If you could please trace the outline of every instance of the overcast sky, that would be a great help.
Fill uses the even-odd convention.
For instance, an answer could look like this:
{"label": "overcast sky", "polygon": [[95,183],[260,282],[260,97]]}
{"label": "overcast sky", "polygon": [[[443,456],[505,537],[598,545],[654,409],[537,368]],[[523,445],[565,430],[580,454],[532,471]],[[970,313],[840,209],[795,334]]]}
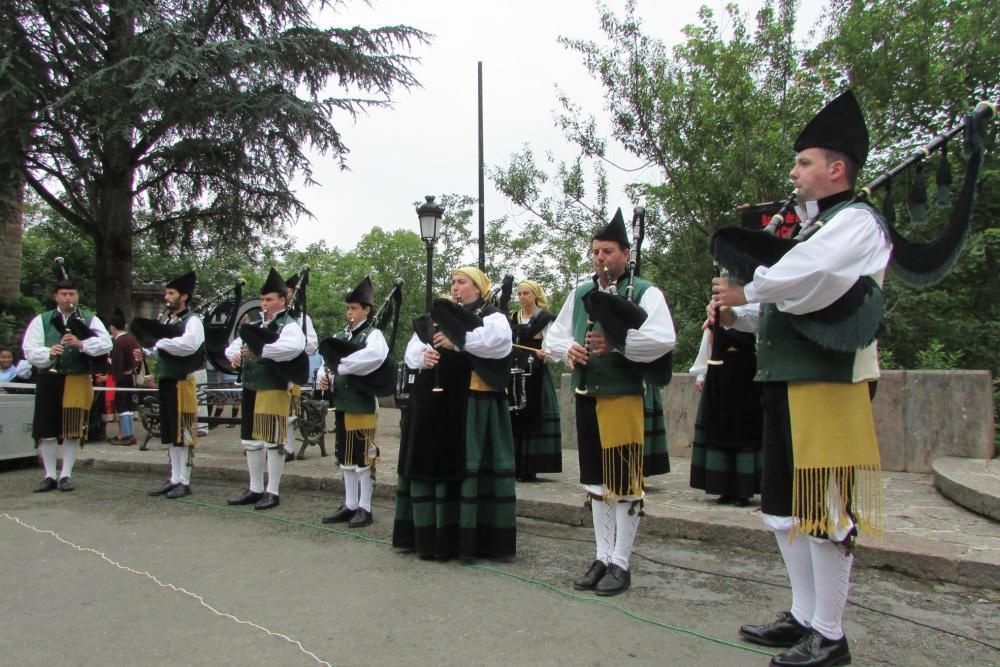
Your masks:
{"label": "overcast sky", "polygon": [[[348,250],[372,227],[418,229],[413,204],[425,195],[451,193],[478,196],[477,62],[484,63],[484,149],[487,168],[485,218],[525,216],[493,188],[488,176],[490,167],[503,164],[527,142],[539,161],[548,151],[565,160],[576,155],[554,124],[558,86],[587,112],[603,117],[603,87],[587,73],[578,55],[557,43],[558,36],[602,41],[597,4],[591,0],[372,0],[370,8],[360,1],[349,2],[336,13],[320,16],[319,25],[360,25],[368,27],[403,24],[434,34],[432,42],[411,52],[421,60],[412,67],[422,87],[393,94],[392,107],[360,115],[356,121],[341,119],[337,125],[350,151],[347,171],[341,171],[333,158],[315,155],[313,165],[317,185],[299,188],[298,194],[316,219],[301,219],[290,229],[298,247],[320,240]],[[644,31],[673,45],[682,39],[681,28],[696,21],[698,7],[711,6],[724,26],[722,0],[637,0]],[[629,212],[634,204],[626,199],[621,189],[627,181],[659,181],[658,169],[623,175],[609,167],[611,211],[618,205]],[[802,0],[799,32],[803,37],[825,4],[820,0]],[[619,150],[610,152],[622,166],[638,167],[639,161]],[[757,12],[760,0],[738,0],[745,12]],[[621,16],[625,0],[608,0],[606,4]]]}

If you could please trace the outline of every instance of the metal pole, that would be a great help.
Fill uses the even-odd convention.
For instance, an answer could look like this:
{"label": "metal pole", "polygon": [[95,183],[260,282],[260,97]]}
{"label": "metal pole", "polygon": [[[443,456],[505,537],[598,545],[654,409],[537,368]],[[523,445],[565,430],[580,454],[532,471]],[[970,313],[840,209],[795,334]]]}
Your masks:
{"label": "metal pole", "polygon": [[483,117],[483,70],[482,61],[478,61],[478,175],[479,197],[479,249],[478,264],[481,271],[485,272],[485,212],[484,163],[484,140]]}
{"label": "metal pole", "polygon": [[429,240],[425,240],[427,255],[426,291],[426,303],[425,312],[430,312],[432,299],[432,280],[433,242]]}

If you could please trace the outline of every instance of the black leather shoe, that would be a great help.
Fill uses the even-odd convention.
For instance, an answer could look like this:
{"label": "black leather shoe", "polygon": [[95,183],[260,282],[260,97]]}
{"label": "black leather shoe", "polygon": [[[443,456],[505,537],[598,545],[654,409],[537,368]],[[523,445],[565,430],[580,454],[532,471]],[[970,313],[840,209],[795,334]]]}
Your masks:
{"label": "black leather shoe", "polygon": [[294,452],[290,452],[286,451],[285,454],[285,463],[290,462],[296,460],[296,457]]}
{"label": "black leather shoe", "polygon": [[54,490],[58,487],[57,481],[53,478],[49,477],[45,477],[42,481],[34,490],[35,493],[39,493],[46,492]]}
{"label": "black leather shoe", "polygon": [[58,487],[61,492],[72,492],[75,488],[71,478],[67,476],[64,476],[59,479],[58,483]]}
{"label": "black leather shoe", "polygon": [[241,496],[227,500],[227,504],[235,506],[238,505],[242,505],[255,504],[263,498],[264,494],[260,492],[253,492],[247,489]]}
{"label": "black leather shoe", "polygon": [[192,491],[189,485],[181,483],[176,485],[176,486],[165,494],[165,498],[174,499],[186,496],[191,495]]}
{"label": "black leather shoe", "polygon": [[345,505],[341,505],[333,514],[323,516],[321,520],[324,524],[340,523],[350,521],[358,510],[348,509]]}
{"label": "black leather shoe", "polygon": [[348,528],[358,528],[370,525],[373,523],[373,516],[371,512],[363,508],[359,507],[354,514],[348,523]]}
{"label": "black leather shoe", "polygon": [[597,584],[606,573],[608,566],[600,560],[594,560],[584,575],[578,578],[573,581],[573,587],[577,590],[593,590]]}
{"label": "black leather shoe", "polygon": [[178,485],[167,480],[162,486],[157,489],[148,492],[148,496],[156,496],[163,495],[174,489]]}
{"label": "black leather shoe", "polygon": [[775,622],[765,625],[742,625],[738,632],[742,637],[750,642],[766,646],[781,647],[791,647],[795,645],[809,633],[809,629],[798,622],[788,610],[779,613]]}
{"label": "black leather shoe", "polygon": [[630,572],[613,563],[608,567],[607,571],[594,588],[595,594],[599,596],[612,596],[623,592],[630,587]]}
{"label": "black leather shoe", "polygon": [[831,640],[824,637],[816,631],[810,631],[803,639],[790,649],[773,657],[770,662],[771,667],[829,667],[851,664],[851,657],[847,640],[845,636],[837,640]]}
{"label": "black leather shoe", "polygon": [[280,503],[279,496],[272,493],[266,492],[254,505],[254,510],[265,510],[277,507]]}

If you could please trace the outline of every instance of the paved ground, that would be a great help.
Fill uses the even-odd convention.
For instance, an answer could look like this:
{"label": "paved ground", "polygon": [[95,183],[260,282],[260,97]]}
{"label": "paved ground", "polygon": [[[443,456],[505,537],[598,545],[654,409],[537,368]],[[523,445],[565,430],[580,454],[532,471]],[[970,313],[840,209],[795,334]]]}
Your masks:
{"label": "paved ground", "polygon": [[[918,577],[966,585],[1000,588],[1000,523],[971,512],[943,497],[934,487],[932,474],[890,473],[883,473],[885,533],[881,538],[863,536],[857,558],[862,566],[895,570]],[[714,498],[688,487],[689,460],[673,458],[671,474],[650,478],[644,520],[639,532],[665,537],[701,540],[719,545],[747,547],[769,553],[777,553],[772,534],[762,525],[757,504],[744,508],[715,505]],[[518,516],[574,525],[590,525],[590,512],[584,509],[578,479],[576,450],[564,451],[562,474],[543,475],[538,483],[518,484]],[[245,483],[246,471],[236,429],[219,426],[199,443],[193,482],[195,493],[204,478],[231,480],[234,493]],[[329,491],[331,508],[336,507],[343,487],[333,459],[331,435],[330,457],[321,457],[317,447],[309,448],[304,459],[287,464],[283,484],[286,496],[304,489]],[[148,451],[107,445],[86,445],[81,463],[96,469],[162,473],[167,470],[165,450],[155,440]],[[398,449],[398,410],[382,409],[377,439],[383,456],[376,482],[376,494],[390,504],[393,498]],[[375,520],[391,526],[391,512],[380,512]]]}
{"label": "paved ground", "polygon": [[[209,475],[209,464],[220,465],[204,447],[193,497],[176,501],[148,497],[144,491],[159,482],[161,475],[81,466],[75,493],[30,494],[39,474],[34,467],[0,473],[0,559],[7,564],[0,575],[0,663],[12,665],[250,665],[416,665],[765,665],[768,653],[738,640],[735,630],[743,621],[765,621],[789,603],[781,560],[759,551],[640,533],[633,562],[634,586],[628,593],[608,601],[568,591],[568,580],[591,560],[591,530],[523,518],[518,521],[518,557],[510,563],[424,562],[389,549],[391,498],[376,498],[376,524],[360,532],[330,530],[317,521],[337,501],[332,490],[298,483],[284,493],[281,507],[269,512],[227,508],[224,502],[241,484]],[[1000,592],[934,583],[863,567],[856,573],[846,625],[857,665],[1000,665]],[[332,462],[313,457],[290,464],[289,470],[315,465],[332,472]],[[139,452],[134,448],[119,455],[163,459],[162,451]]]}

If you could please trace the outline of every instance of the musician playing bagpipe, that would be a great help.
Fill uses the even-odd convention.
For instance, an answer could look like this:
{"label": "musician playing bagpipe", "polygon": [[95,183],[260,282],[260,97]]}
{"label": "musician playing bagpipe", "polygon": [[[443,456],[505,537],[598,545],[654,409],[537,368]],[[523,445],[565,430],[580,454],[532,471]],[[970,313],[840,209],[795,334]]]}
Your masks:
{"label": "musician playing bagpipe", "polygon": [[373,485],[373,468],[379,455],[375,442],[378,405],[373,384],[368,382],[385,364],[389,355],[389,347],[383,334],[376,326],[373,315],[374,288],[368,275],[345,298],[347,326],[337,337],[324,339],[319,346],[325,363],[319,372],[318,384],[322,390],[327,391],[335,411],[335,452],[344,477],[345,500],[335,512],[322,518],[323,523],[347,523],[350,528],[369,526],[373,520],[371,504]]}
{"label": "musician playing bagpipe", "polygon": [[[308,358],[305,353],[306,339],[301,328],[287,309],[287,287],[273,266],[260,290],[261,319],[240,326],[239,335],[228,346],[225,353],[233,365],[240,368],[243,390],[241,408],[241,443],[245,451],[249,475],[248,487],[243,494],[228,501],[230,505],[252,505],[259,511],[279,506],[280,481],[285,461],[285,447],[291,399],[291,385],[307,383],[309,369]],[[263,486],[265,467],[267,472],[267,487]]]}
{"label": "musician playing bagpipe", "polygon": [[[33,318],[25,331],[22,346],[25,359],[37,369],[32,435],[45,470],[45,477],[34,491],[45,492],[58,488],[62,491],[72,491],[74,487],[71,480],[74,463],[84,440],[94,394],[91,376],[93,361],[100,358],[106,367],[106,356],[112,349],[112,340],[98,317],[78,309],[79,295],[76,282],[67,274],[61,256],[57,261],[54,297],[57,307]],[[62,468],[57,482],[57,445],[60,441],[63,446]]]}
{"label": "musician playing bagpipe", "polygon": [[806,125],[795,142],[796,159],[790,177],[809,213],[801,211],[804,232],[817,225],[819,229],[768,266],[759,266],[743,287],[716,277],[709,312],[711,321],[718,314],[723,324],[752,329],[753,316],[736,318],[730,308],[759,303],[758,381],[763,384],[763,468],[761,505],[765,522],[774,532],[792,583],[792,607],[771,624],[742,626],[739,634],[754,643],[793,648],[773,658],[771,665],[840,665],[851,661],[842,623],[853,557],[851,549],[858,527],[877,529],[880,480],[879,454],[870,402],[869,383],[880,376],[874,340],[861,341],[855,349],[831,349],[803,335],[799,319],[829,309],[860,283],[866,293],[880,296],[881,277],[890,259],[891,244],[875,210],[868,203],[852,201],[857,172],[867,158],[869,142],[864,116],[851,90],[835,98]]}
{"label": "musician playing bagpipe", "polygon": [[510,375],[511,331],[505,312],[483,300],[491,293],[491,280],[477,268],[469,266],[453,270],[450,299],[436,299],[429,312],[414,321],[415,333],[406,347],[405,362],[409,368],[428,369],[418,374],[409,402],[408,424],[401,441],[393,545],[399,551],[416,551],[419,558],[513,557],[516,547],[514,456],[508,403],[505,394]]}
{"label": "musician playing bagpipe", "polygon": [[167,446],[170,463],[170,478],[158,488],[150,491],[150,495],[165,495],[168,499],[191,495],[190,480],[193,449],[197,441],[197,399],[194,372],[203,368],[205,360],[205,338],[203,322],[200,317],[188,308],[196,288],[196,274],[192,271],[167,283],[164,290],[165,309],[160,321],[135,317],[130,328],[143,348],[135,352],[136,361],[142,361],[143,356],[155,358],[157,362],[155,371],[158,389],[161,442]]}
{"label": "musician playing bagpipe", "polygon": [[[647,399],[650,412],[660,405],[659,389],[647,381],[649,366],[663,359],[673,348],[676,339],[671,314],[661,291],[642,278],[633,278],[633,298],[625,299],[628,287],[625,278],[631,247],[620,208],[610,223],[597,232],[592,241],[592,261],[596,276],[573,290],[545,338],[543,349],[557,360],[565,360],[573,371],[573,382],[576,387],[576,425],[581,481],[591,503],[597,555],[585,574],[573,582],[575,588],[612,596],[630,587],[629,557],[638,526],[645,476],[669,471],[662,414],[650,425],[645,418]],[[663,453],[651,459],[645,449],[654,436]],[[638,310],[642,317],[627,323],[613,314],[630,316]]]}
{"label": "musician playing bagpipe", "polygon": [[[313,322],[306,309],[306,289],[308,282],[308,266],[299,273],[294,274],[285,281],[287,292],[288,307],[291,315],[302,329],[306,342],[304,350],[306,355],[311,357],[318,349],[318,336]],[[291,399],[290,412],[285,441],[286,462],[294,459],[296,424],[302,416],[301,384],[293,384],[290,390]]]}
{"label": "musician playing bagpipe", "polygon": [[514,436],[516,480],[521,481],[533,481],[538,473],[557,473],[562,471],[560,414],[557,396],[551,377],[545,367],[546,356],[542,350],[544,335],[555,318],[547,309],[549,303],[541,284],[527,279],[517,283],[516,290],[520,308],[510,315],[513,339],[511,392],[514,396],[511,411],[512,432]]}

